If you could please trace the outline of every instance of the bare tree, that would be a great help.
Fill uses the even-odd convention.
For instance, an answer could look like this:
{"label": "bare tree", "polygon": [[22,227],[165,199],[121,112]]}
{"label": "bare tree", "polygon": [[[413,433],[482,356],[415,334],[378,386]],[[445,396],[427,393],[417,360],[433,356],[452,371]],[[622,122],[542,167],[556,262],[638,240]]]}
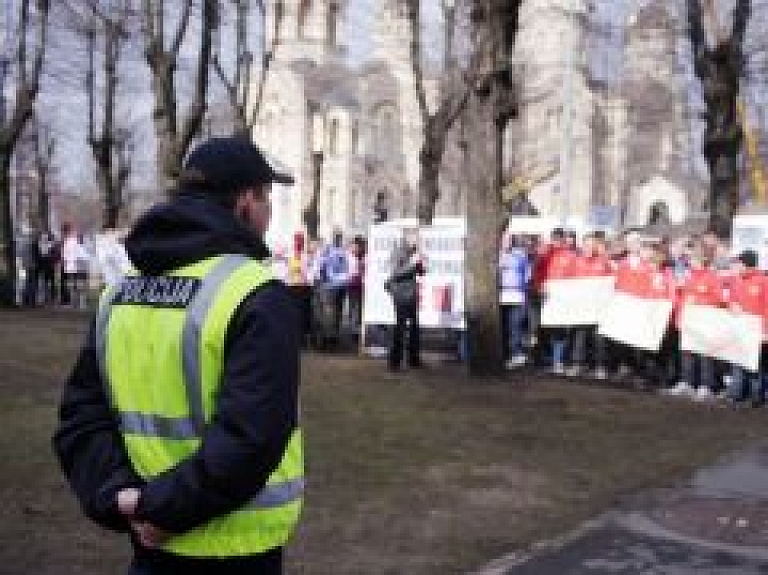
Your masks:
{"label": "bare tree", "polygon": [[497,268],[499,239],[504,220],[502,181],[504,131],[515,110],[511,73],[508,63],[518,26],[518,12],[522,0],[473,0],[471,20],[473,29],[473,52],[470,65],[482,79],[469,96],[466,118],[466,151],[470,196],[467,202],[467,231],[466,308],[469,342],[469,368],[472,375],[496,375],[502,373],[504,359],[498,297]]}
{"label": "bare tree", "polygon": [[50,219],[50,177],[54,168],[53,163],[56,147],[56,140],[51,133],[50,127],[43,123],[38,122],[33,143],[34,151],[34,165],[37,178],[38,194],[37,206],[39,223],[42,231],[51,232]]}
{"label": "bare tree", "polygon": [[[419,189],[419,219],[424,224],[430,224],[434,216],[436,204],[440,197],[439,184],[439,177],[448,137],[451,129],[466,107],[475,77],[460,78],[449,69],[444,70],[444,85],[441,91],[441,99],[434,114],[429,110],[424,78],[422,34],[421,29],[421,0],[403,0],[408,10],[408,18],[411,30],[411,61],[418,104],[423,126],[424,140],[419,154],[420,164]],[[453,27],[455,23],[455,5],[446,6],[446,30]],[[450,58],[450,44],[453,32],[446,33],[446,64]]]}
{"label": "bare tree", "polygon": [[[744,42],[747,26],[751,13],[751,0],[737,0],[734,12],[733,24],[730,35],[726,36],[720,28],[714,8],[707,0],[687,0],[687,14],[690,38],[693,46],[695,71],[702,84],[704,100],[706,107],[705,117],[706,121],[704,152],[710,170],[710,227],[720,235],[730,235],[732,220],[740,204],[740,173],[739,158],[743,149],[744,135],[738,112],[741,82],[745,72]],[[708,17],[716,36],[714,48],[708,45],[704,21]]]}
{"label": "bare tree", "polygon": [[0,62],[2,81],[3,85],[11,68],[15,68],[12,75],[15,85],[12,109],[7,110],[4,95],[0,108],[0,239],[4,246],[4,272],[10,287],[15,285],[16,271],[16,261],[15,238],[11,198],[10,175],[11,159],[20,136],[34,112],[34,104],[39,91],[46,49],[50,7],[50,0],[20,0],[19,6],[17,31],[14,48],[15,66],[4,56]]}
{"label": "bare tree", "polygon": [[212,38],[219,21],[219,6],[217,0],[201,0],[201,12],[198,24],[200,36],[195,46],[195,69],[192,82],[193,88],[192,101],[188,106],[185,114],[181,114],[181,102],[176,79],[182,47],[188,34],[195,9],[195,0],[184,0],[172,3],[177,11],[177,21],[172,34],[167,34],[169,28],[167,3],[162,0],[142,0],[143,31],[145,48],[145,57],[151,72],[151,82],[154,99],[154,111],[153,116],[157,145],[158,174],[166,191],[175,188],[183,160],[195,137],[200,133],[207,108],[208,81],[213,57]]}
{"label": "bare tree", "polygon": [[[123,0],[119,6],[113,5],[105,11],[100,0],[85,0],[86,15],[82,18],[87,47],[88,65],[85,82],[88,104],[88,127],[87,140],[97,168],[97,178],[104,204],[102,224],[107,228],[116,228],[125,203],[124,193],[131,171],[129,149],[130,131],[116,120],[120,77],[118,68],[123,52],[123,45],[130,37],[131,18],[133,14],[131,1]],[[97,82],[96,59],[97,51],[102,57],[102,82]],[[101,126],[97,131],[97,110],[101,110]],[[103,84],[103,90],[97,90],[97,84]],[[102,47],[97,47],[97,42],[103,42]]]}
{"label": "bare tree", "polygon": [[271,44],[268,48],[266,29],[268,25],[265,0],[253,0],[259,16],[261,30],[259,50],[256,55],[261,59],[258,82],[255,92],[251,87],[253,72],[254,55],[249,46],[248,39],[251,34],[250,20],[251,4],[250,0],[229,0],[235,12],[234,70],[228,74],[221,52],[221,44],[217,41],[216,52],[213,57],[214,68],[225,90],[235,117],[235,134],[251,135],[263,98],[264,90],[272,58],[279,40],[279,32],[281,12],[276,13],[275,29]]}

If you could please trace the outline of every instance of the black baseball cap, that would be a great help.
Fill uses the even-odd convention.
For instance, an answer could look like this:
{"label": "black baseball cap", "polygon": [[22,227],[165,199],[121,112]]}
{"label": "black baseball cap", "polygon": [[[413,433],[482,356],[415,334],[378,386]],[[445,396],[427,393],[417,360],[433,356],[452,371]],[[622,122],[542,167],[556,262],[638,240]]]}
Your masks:
{"label": "black baseball cap", "polygon": [[231,192],[250,187],[273,183],[293,185],[295,180],[291,175],[277,168],[258,147],[253,144],[246,136],[213,137],[202,143],[189,154],[180,173],[179,182],[180,191],[189,190],[214,194]]}

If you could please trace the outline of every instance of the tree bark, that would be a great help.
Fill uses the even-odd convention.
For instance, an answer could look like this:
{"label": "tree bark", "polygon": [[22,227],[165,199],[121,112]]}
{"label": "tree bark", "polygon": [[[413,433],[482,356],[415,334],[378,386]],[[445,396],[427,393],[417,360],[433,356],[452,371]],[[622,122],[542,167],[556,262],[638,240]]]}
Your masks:
{"label": "tree bark", "polygon": [[[744,43],[748,22],[751,15],[751,0],[737,0],[733,13],[734,20],[730,36],[724,37],[712,5],[702,6],[707,0],[686,0],[689,35],[694,53],[694,70],[702,85],[703,98],[706,106],[706,125],[703,151],[710,170],[710,228],[723,238],[731,235],[732,221],[740,205],[740,185],[742,175],[738,160],[744,148],[744,135],[737,111],[742,79],[745,73]],[[713,20],[712,24],[717,30],[716,46],[708,46],[704,23],[705,16]]]}
{"label": "tree bark", "polygon": [[471,375],[482,377],[501,375],[504,369],[504,360],[498,294],[497,267],[499,239],[498,234],[502,221],[501,182],[498,181],[496,165],[499,141],[495,127],[493,106],[489,99],[476,94],[470,100],[467,131],[468,177],[472,195],[467,202],[466,314],[467,318],[469,351],[469,371]]}

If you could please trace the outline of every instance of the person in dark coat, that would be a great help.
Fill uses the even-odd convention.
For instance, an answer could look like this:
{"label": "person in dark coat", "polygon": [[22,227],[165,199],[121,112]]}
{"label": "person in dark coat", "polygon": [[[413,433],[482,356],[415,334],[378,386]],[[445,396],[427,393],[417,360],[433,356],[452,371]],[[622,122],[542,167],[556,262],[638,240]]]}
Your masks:
{"label": "person in dark coat", "polygon": [[386,283],[385,288],[392,298],[395,309],[396,322],[394,328],[392,340],[389,352],[388,364],[390,371],[399,371],[402,366],[406,329],[408,333],[408,365],[413,368],[423,367],[420,352],[420,329],[418,319],[418,282],[417,278],[425,273],[424,264],[415,244],[404,241],[398,247],[393,254],[392,261],[393,265],[391,274]]}
{"label": "person in dark coat", "polygon": [[[174,534],[182,534],[246,507],[264,488],[270,475],[280,465],[289,442],[298,426],[299,322],[296,304],[284,283],[272,280],[251,291],[235,309],[224,334],[222,366],[214,414],[204,427],[199,447],[186,458],[158,475],[145,477],[136,471],[126,450],[122,428],[108,394],[110,387],[101,368],[95,322],[77,362],[65,386],[53,443],[58,460],[86,515],[104,528],[131,533],[134,552],[133,575],[255,575],[282,574],[282,549],[279,545],[264,552],[220,557],[192,557],[171,553],[162,546]],[[169,202],[153,208],[139,220],[125,241],[126,252],[141,275],[153,279],[209,258],[231,254],[262,262],[270,255],[262,236],[269,218],[269,181],[279,181],[263,156],[247,139],[217,138],[203,144],[188,158],[178,192]],[[149,385],[162,386],[163,379],[145,382]]]}

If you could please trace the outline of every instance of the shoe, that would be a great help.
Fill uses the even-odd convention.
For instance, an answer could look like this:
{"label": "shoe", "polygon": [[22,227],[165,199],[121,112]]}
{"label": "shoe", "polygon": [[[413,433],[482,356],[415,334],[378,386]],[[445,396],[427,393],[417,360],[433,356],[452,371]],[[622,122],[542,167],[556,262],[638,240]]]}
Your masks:
{"label": "shoe", "polygon": [[409,362],[408,366],[410,370],[411,369],[426,369],[426,367],[424,363],[420,361],[415,361],[417,362]]}
{"label": "shoe", "polygon": [[528,360],[527,356],[524,354],[516,354],[510,358],[506,361],[506,365],[508,369],[513,369],[513,368],[522,366],[526,364]]}
{"label": "shoe", "polygon": [[764,406],[766,402],[766,398],[761,398],[759,399],[754,399],[751,403],[751,407],[754,408],[759,408]]}
{"label": "shoe", "polygon": [[565,369],[564,364],[560,363],[555,363],[552,368],[552,373],[556,375],[565,375]]}
{"label": "shoe", "polygon": [[395,373],[400,371],[401,370],[401,366],[396,364],[388,364],[388,370],[391,372]]}
{"label": "shoe", "polygon": [[570,378],[576,378],[580,376],[582,372],[581,366],[577,365],[572,365],[565,371],[565,375]]}
{"label": "shoe", "polygon": [[630,367],[625,364],[620,364],[617,370],[616,375],[618,379],[626,379],[631,375],[632,371]]}
{"label": "shoe", "polygon": [[711,400],[715,397],[711,390],[707,386],[702,386],[697,389],[695,393],[695,401],[707,401]]}
{"label": "shoe", "polygon": [[672,396],[692,396],[695,392],[691,386],[686,382],[680,380],[674,387],[661,390],[661,394]]}
{"label": "shoe", "polygon": [[597,368],[594,373],[594,378],[597,380],[606,380],[608,376],[606,371],[605,368]]}

